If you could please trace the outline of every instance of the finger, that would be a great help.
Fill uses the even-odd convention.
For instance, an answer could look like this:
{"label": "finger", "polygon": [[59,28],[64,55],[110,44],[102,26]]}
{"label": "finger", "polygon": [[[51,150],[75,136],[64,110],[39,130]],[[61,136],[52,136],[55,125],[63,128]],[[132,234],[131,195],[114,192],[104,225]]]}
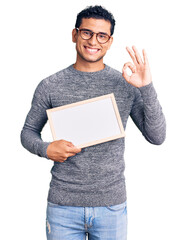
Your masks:
{"label": "finger", "polygon": [[68,153],[68,157],[74,156],[78,153]]}
{"label": "finger", "polygon": [[57,162],[63,163],[66,159],[64,160],[58,160]]}
{"label": "finger", "polygon": [[61,142],[60,143],[60,144],[72,147],[74,146],[72,142],[62,139],[57,141]]}
{"label": "finger", "polygon": [[140,64],[142,64],[143,63],[140,55],[136,47],[134,46],[132,46],[132,48],[135,54],[137,62]]}
{"label": "finger", "polygon": [[138,63],[135,56],[132,51],[129,47],[126,47],[127,50],[133,61],[136,66]]}
{"label": "finger", "polygon": [[135,65],[134,65],[130,62],[126,62],[128,63],[125,63],[123,67],[123,71],[127,72],[126,71],[127,67],[129,67],[134,74],[136,72],[136,68]]}
{"label": "finger", "polygon": [[144,64],[148,65],[149,64],[146,51],[145,50],[144,48],[142,51],[143,52]]}
{"label": "finger", "polygon": [[135,73],[136,69],[134,65],[130,62],[126,62],[128,63],[125,63],[122,70],[123,74],[123,76],[126,80],[128,83],[130,81],[130,77],[127,73],[127,68],[129,67],[131,69],[132,73]]}
{"label": "finger", "polygon": [[72,142],[66,141],[67,146],[74,147],[74,146]]}
{"label": "finger", "polygon": [[53,161],[62,163],[63,162],[68,158],[59,158],[61,159],[57,158],[59,159],[52,159]]}
{"label": "finger", "polygon": [[77,148],[76,146],[71,146],[73,147],[69,147],[67,150],[68,153],[77,153],[81,151],[81,148]]}
{"label": "finger", "polygon": [[73,156],[74,156],[79,152],[81,151],[70,151],[72,152],[67,152],[66,156],[68,157],[66,158]]}

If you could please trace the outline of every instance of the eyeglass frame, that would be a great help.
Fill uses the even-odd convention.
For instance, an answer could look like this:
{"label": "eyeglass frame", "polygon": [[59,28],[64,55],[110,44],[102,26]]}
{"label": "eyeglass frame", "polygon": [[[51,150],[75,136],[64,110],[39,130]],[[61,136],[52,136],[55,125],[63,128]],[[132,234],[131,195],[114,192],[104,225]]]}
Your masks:
{"label": "eyeglass frame", "polygon": [[[100,44],[104,44],[108,42],[110,40],[111,36],[109,34],[101,32],[96,33],[91,30],[87,29],[84,29],[74,28],[78,31],[80,31],[80,35],[83,40],[89,40],[94,36],[92,35],[96,34],[96,38],[97,40]],[[90,32],[91,33],[91,37],[87,39],[85,39],[81,36],[81,32],[82,30],[86,30]],[[107,41],[103,43],[100,42],[97,37],[98,37],[98,34],[103,34],[109,37]]]}

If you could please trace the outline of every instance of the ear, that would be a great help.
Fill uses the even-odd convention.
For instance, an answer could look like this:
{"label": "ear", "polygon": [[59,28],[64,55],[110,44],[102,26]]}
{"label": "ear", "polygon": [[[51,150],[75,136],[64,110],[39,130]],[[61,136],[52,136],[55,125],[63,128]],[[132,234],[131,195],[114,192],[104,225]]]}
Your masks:
{"label": "ear", "polygon": [[108,48],[107,49],[109,50],[111,46],[113,41],[113,37],[112,36],[109,40],[108,44]]}
{"label": "ear", "polygon": [[77,39],[77,30],[74,28],[72,31],[72,42],[75,43],[76,43]]}

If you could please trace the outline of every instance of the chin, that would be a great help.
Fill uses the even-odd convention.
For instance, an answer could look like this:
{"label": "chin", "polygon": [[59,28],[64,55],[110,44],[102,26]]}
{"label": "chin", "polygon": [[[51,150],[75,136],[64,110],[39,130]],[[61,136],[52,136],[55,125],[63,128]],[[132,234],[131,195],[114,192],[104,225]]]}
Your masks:
{"label": "chin", "polygon": [[104,55],[97,57],[87,57],[80,54],[79,55],[81,58],[82,59],[87,62],[93,63],[101,61],[103,59]]}
{"label": "chin", "polygon": [[95,59],[83,59],[86,60],[88,62],[92,62],[93,63],[101,61],[103,58],[102,56],[101,58]]}

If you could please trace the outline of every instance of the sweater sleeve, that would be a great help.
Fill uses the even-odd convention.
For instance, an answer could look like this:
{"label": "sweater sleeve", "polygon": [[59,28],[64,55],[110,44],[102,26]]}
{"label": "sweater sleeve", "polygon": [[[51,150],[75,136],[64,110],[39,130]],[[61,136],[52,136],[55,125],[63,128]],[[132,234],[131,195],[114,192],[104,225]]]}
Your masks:
{"label": "sweater sleeve", "polygon": [[37,87],[33,96],[31,108],[27,115],[23,128],[21,132],[21,142],[24,148],[25,148],[32,153],[37,155],[41,157],[44,157],[48,159],[46,151],[48,146],[51,142],[44,142],[41,137],[41,132],[43,128],[47,121],[47,118],[46,109],[51,108],[50,105],[50,100],[45,91],[46,87],[43,81],[41,81],[39,85]]}
{"label": "sweater sleeve", "polygon": [[136,88],[134,89],[135,93],[135,98],[131,112],[130,116],[143,135],[150,143],[158,145],[162,144],[164,142],[166,135],[166,123],[164,115],[162,111],[162,108],[157,98],[157,94],[153,85],[153,83],[151,83],[146,86],[140,88]]}

